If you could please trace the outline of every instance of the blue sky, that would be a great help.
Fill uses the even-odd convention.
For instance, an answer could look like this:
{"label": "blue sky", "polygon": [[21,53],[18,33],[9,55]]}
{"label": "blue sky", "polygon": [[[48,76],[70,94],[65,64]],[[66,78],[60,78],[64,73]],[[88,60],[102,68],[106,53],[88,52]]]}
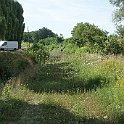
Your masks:
{"label": "blue sky", "polygon": [[113,33],[115,29],[115,27],[112,21],[112,14],[114,10],[114,8],[109,2],[109,0],[18,0],[19,3],[22,4],[24,11],[24,17],[26,26],[25,31],[27,31],[27,26],[29,29],[29,31],[37,30],[43,27],[46,27],[54,32],[58,34],[63,34],[64,38],[71,37],[71,32],[73,28],[77,23],[82,22],[88,22],[92,24],[94,24],[100,28],[107,31],[111,33]]}

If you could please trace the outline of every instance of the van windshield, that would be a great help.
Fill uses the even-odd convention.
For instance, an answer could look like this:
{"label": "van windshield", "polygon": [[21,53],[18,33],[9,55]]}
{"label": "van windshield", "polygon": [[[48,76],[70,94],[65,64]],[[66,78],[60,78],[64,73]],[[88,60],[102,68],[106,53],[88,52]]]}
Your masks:
{"label": "van windshield", "polygon": [[7,45],[7,42],[5,42],[1,45],[3,46]]}

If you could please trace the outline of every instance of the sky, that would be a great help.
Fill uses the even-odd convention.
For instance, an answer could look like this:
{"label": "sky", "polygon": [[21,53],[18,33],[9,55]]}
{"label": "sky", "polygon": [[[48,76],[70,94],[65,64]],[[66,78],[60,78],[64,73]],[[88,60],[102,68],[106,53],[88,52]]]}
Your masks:
{"label": "sky", "polygon": [[45,27],[51,30],[55,33],[59,34],[63,34],[64,38],[68,38],[71,37],[71,32],[76,24],[82,22],[89,22],[90,24],[94,24],[100,28],[109,32],[112,33],[116,30],[113,22],[112,21],[112,15],[114,11],[115,8],[109,3],[109,0],[18,0],[18,1],[22,6],[24,10],[24,15],[23,13],[25,25],[25,30],[26,32],[28,27],[29,31],[33,31],[41,29],[41,28]]}

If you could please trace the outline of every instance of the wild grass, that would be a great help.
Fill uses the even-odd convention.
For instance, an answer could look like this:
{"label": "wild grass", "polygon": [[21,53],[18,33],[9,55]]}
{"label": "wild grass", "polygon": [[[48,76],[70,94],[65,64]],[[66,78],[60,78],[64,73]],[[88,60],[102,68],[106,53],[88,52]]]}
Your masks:
{"label": "wild grass", "polygon": [[44,65],[38,65],[31,69],[25,71],[22,76],[23,79],[21,83],[13,87],[9,83],[4,86],[0,100],[0,122],[4,123],[19,124],[42,124],[103,124],[124,124],[124,96],[123,98],[124,90],[124,60],[123,56],[103,56],[91,54],[73,54],[68,56],[62,53],[56,53],[56,56],[60,59],[49,61]]}
{"label": "wild grass", "polygon": [[24,57],[23,55],[18,52],[9,52],[5,51],[7,52],[0,52],[0,84],[1,82],[1,81],[5,81],[10,79],[10,78],[18,75],[26,69],[26,67],[30,67],[31,63],[29,62],[28,58]]}

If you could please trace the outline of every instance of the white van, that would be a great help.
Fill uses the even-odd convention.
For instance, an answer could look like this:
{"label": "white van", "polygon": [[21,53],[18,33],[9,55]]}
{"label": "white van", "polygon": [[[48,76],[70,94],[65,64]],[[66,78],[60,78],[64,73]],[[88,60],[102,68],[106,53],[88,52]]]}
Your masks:
{"label": "white van", "polygon": [[17,50],[18,48],[18,41],[0,41],[0,50]]}

